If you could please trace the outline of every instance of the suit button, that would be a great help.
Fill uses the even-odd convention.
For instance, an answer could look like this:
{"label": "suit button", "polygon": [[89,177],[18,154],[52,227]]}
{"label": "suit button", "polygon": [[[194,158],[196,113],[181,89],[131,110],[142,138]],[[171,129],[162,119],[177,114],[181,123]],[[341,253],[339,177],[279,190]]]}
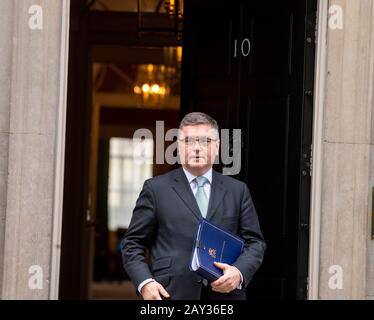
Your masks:
{"label": "suit button", "polygon": [[205,279],[201,278],[197,280],[197,283],[202,284],[205,286],[208,286],[208,281]]}

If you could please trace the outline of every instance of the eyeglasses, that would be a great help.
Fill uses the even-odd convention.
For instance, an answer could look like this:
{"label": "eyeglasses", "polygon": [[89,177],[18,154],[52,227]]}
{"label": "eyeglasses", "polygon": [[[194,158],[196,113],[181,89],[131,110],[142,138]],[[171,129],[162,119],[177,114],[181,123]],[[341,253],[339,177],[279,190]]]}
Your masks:
{"label": "eyeglasses", "polygon": [[195,142],[199,142],[200,146],[206,147],[207,146],[213,141],[217,141],[217,139],[209,138],[211,137],[207,137],[201,136],[203,137],[186,137],[183,139],[178,139],[181,141],[185,144],[190,147],[194,146]]}

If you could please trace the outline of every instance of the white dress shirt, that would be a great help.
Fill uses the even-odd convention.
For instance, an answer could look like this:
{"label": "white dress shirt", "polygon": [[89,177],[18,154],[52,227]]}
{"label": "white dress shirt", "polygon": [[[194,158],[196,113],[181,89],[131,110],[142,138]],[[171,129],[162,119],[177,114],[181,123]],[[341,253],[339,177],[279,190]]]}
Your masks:
{"label": "white dress shirt", "polygon": [[[198,188],[198,186],[196,180],[194,180],[197,176],[192,174],[183,167],[182,167],[188,181],[190,185],[192,191],[195,196]],[[204,192],[207,197],[208,201],[209,202],[211,190],[212,178],[212,168],[210,168],[203,176],[208,179],[209,183],[205,183],[204,186]],[[140,283],[138,287],[138,292],[140,293],[143,286],[148,283],[156,280],[152,279],[154,278],[149,278]],[[236,288],[241,289],[243,278],[241,273],[240,270],[238,270],[240,274],[241,280],[240,285]]]}
{"label": "white dress shirt", "polygon": [[[203,189],[204,187],[204,192],[209,202],[210,197],[212,180],[212,168],[210,168],[206,173],[201,176],[204,176],[209,182],[210,183],[205,183]],[[196,180],[194,180],[197,176],[194,175],[188,171],[184,168],[183,169],[183,170],[185,174],[190,185],[192,191],[195,197],[198,187]]]}

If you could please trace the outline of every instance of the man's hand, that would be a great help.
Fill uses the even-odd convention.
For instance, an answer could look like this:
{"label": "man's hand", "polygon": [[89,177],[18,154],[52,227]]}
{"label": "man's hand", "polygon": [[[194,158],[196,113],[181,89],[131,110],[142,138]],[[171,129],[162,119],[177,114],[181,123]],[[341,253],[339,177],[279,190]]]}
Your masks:
{"label": "man's hand", "polygon": [[170,296],[169,294],[164,288],[161,284],[156,281],[152,281],[150,282],[145,284],[141,290],[141,294],[144,300],[162,300],[163,297],[169,298]]}
{"label": "man's hand", "polygon": [[235,267],[224,263],[214,262],[215,266],[221,269],[222,269],[224,274],[218,279],[211,283],[212,289],[214,291],[224,293],[228,293],[235,289],[240,285],[241,279],[239,270]]}

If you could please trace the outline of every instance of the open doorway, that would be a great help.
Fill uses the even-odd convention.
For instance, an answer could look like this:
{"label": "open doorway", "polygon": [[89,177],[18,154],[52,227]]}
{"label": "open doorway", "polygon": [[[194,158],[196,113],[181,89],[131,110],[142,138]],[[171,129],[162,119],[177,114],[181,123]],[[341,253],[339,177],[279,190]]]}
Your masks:
{"label": "open doorway", "polygon": [[[171,170],[173,166],[166,164],[148,164],[148,160],[156,157],[154,140],[146,141],[145,152],[139,156],[146,162],[141,165],[134,163],[132,136],[137,129],[148,129],[155,138],[156,122],[162,120],[165,131],[178,126],[179,118],[181,66],[182,53],[180,19],[174,15],[179,9],[158,1],[142,1],[141,17],[139,13],[138,1],[120,1],[110,0],[90,1],[78,0],[71,3],[71,18],[66,149],[61,268],[60,277],[60,299],[137,299],[136,292],[123,269],[118,242],[126,231],[134,204],[145,179]],[[166,149],[170,143],[165,143]]]}
{"label": "open doorway", "polygon": [[[260,1],[232,1],[190,0],[178,8],[170,6],[171,1],[125,1],[107,0],[93,1],[77,0],[72,2],[71,19],[67,125],[60,289],[60,298],[79,299],[102,299],[107,298],[136,299],[135,292],[122,268],[117,246],[119,237],[125,232],[133,200],[144,178],[170,171],[171,166],[156,165],[141,170],[142,174],[134,178],[127,175],[136,172],[128,161],[129,151],[132,147],[130,139],[137,128],[147,128],[153,132],[157,120],[165,121],[165,130],[177,127],[180,118],[189,111],[204,111],[216,118],[222,128],[238,128],[242,130],[241,171],[235,178],[245,181],[250,188],[268,247],[263,265],[247,289],[249,299],[306,299],[307,293],[309,234],[310,169],[312,126],[316,0],[290,0],[279,2],[271,6]],[[162,82],[141,81],[146,75],[165,71],[169,62],[177,69],[170,95],[163,100],[157,93],[164,92]],[[156,153],[149,151],[146,156],[154,158]],[[180,14],[180,9],[183,14],[183,35]],[[136,183],[129,188],[129,178]],[[150,97],[150,90],[154,91],[154,99]],[[179,52],[183,46],[183,60]]]}
{"label": "open doorway", "polygon": [[[145,180],[173,169],[169,164],[156,164],[156,121],[162,121],[165,130],[177,127],[179,116],[182,47],[174,47],[94,46],[92,53],[93,83],[90,166],[89,185],[89,210],[91,223],[89,269],[89,290],[88,297],[92,299],[137,299],[135,289],[123,269],[119,244],[127,229],[130,222],[133,208]],[[137,150],[137,145],[132,138],[138,129],[151,131],[153,137],[142,142],[141,150]]]}

